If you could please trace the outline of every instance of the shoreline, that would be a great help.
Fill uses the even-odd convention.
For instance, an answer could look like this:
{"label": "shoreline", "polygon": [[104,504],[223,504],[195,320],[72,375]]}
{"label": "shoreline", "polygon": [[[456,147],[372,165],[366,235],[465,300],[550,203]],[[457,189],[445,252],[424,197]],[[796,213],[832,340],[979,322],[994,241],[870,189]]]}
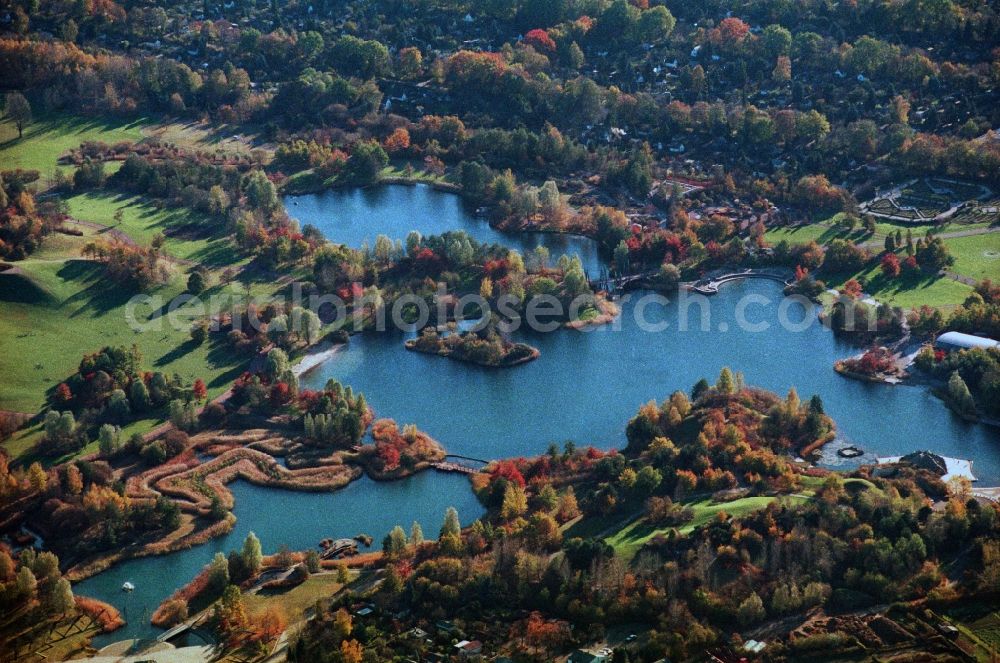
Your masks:
{"label": "shoreline", "polygon": [[306,352],[291,368],[292,373],[298,378],[310,372],[339,352],[342,348],[346,347],[347,343],[334,343],[329,341],[325,341],[310,348]]}

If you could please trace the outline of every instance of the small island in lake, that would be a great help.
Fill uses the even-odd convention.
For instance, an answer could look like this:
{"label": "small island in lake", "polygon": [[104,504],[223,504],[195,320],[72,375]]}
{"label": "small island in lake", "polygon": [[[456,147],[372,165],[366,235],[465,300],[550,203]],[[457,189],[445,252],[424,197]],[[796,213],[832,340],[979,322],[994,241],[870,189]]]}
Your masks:
{"label": "small island in lake", "polygon": [[536,359],[540,354],[539,349],[524,343],[512,342],[502,337],[496,329],[491,326],[479,331],[440,333],[432,327],[424,328],[418,337],[405,342],[405,347],[410,350],[443,356],[453,359],[491,367],[510,367]]}

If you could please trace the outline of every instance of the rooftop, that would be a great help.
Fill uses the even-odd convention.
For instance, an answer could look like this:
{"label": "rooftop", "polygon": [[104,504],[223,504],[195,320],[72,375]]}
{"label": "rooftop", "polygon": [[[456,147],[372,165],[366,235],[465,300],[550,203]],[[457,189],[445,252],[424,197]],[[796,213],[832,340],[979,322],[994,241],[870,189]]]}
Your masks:
{"label": "rooftop", "polygon": [[949,331],[940,335],[936,340],[935,344],[965,349],[1000,347],[1000,342],[992,339],[956,331]]}

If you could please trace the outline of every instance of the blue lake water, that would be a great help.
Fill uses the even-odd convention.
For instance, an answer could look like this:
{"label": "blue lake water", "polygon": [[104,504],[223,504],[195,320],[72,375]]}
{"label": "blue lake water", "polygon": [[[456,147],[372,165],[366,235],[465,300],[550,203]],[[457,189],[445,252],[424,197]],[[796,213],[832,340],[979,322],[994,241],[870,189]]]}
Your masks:
{"label": "blue lake water", "polygon": [[329,191],[318,194],[285,197],[287,212],[303,225],[310,224],[322,230],[328,239],[357,248],[366,242],[373,247],[377,235],[383,234],[394,240],[404,241],[409,231],[416,230],[424,236],[439,234],[451,230],[463,230],[480,242],[502,244],[526,253],[541,245],[549,249],[553,261],[563,254],[578,255],[591,278],[597,278],[601,264],[595,242],[585,237],[562,234],[533,232],[505,234],[491,228],[485,220],[476,216],[473,210],[457,195],[436,190],[426,185],[408,186],[400,185]]}
{"label": "blue lake water", "polygon": [[[843,378],[832,370],[834,360],[856,354],[857,349],[840,342],[822,324],[798,325],[808,313],[798,304],[781,310],[781,286],[770,281],[750,280],[724,285],[719,294],[707,300],[708,325],[702,330],[702,310],[696,302],[642,305],[639,292],[623,303],[619,328],[601,327],[582,332],[564,330],[546,334],[526,332],[516,335],[542,350],[540,359],[512,369],[494,370],[404,350],[402,333],[355,335],[347,347],[302,378],[303,387],[319,388],[331,377],[364,392],[378,415],[416,424],[443,443],[449,452],[486,459],[541,453],[550,443],[567,441],[604,447],[622,446],[626,422],[646,400],[664,398],[677,389],[687,390],[700,378],[714,379],[724,365],[744,373],[747,383],[785,394],[793,385],[804,399],[818,392],[843,437],[875,455],[898,455],[921,449],[974,460],[974,472],[984,484],[1000,482],[1000,430],[961,421],[924,387],[871,384]],[[413,227],[425,234],[460,227],[477,239],[522,248],[525,238],[497,233],[482,220],[471,217],[456,196],[421,187],[389,186],[370,190],[326,193],[286,199],[293,216],[322,230],[328,238],[355,246],[379,233],[402,238]],[[597,260],[593,241],[574,237],[565,251]],[[637,309],[648,322],[668,325],[661,331],[644,331],[636,321]],[[750,332],[736,323],[739,311],[745,321],[768,328]],[[566,239],[556,235],[540,235],[542,241]]]}
{"label": "blue lake water", "polygon": [[[408,531],[412,521],[418,521],[428,537],[436,536],[448,506],[455,506],[464,525],[481,516],[483,510],[469,488],[467,478],[461,475],[425,472],[401,481],[377,482],[364,477],[335,492],[325,493],[289,491],[260,487],[241,481],[228,485],[234,496],[237,522],[232,532],[196,547],[165,556],[139,558],[119,564],[74,586],[75,593],[99,598],[115,605],[127,620],[127,626],[111,634],[94,638],[97,646],[128,638],[155,637],[159,630],[148,624],[151,614],[161,602],[200,571],[217,552],[227,553],[240,548],[246,535],[252,531],[260,538],[265,553],[274,553],[284,544],[293,550],[315,549],[322,538],[349,538],[363,533],[373,536],[375,549],[380,549],[382,537],[394,526],[400,524]],[[137,587],[132,593],[122,592],[121,587],[127,580]]]}
{"label": "blue lake water", "polygon": [[[448,452],[486,459],[539,454],[552,442],[572,441],[607,448],[625,444],[625,425],[641,404],[653,398],[661,400],[677,389],[688,390],[702,376],[713,382],[724,365],[743,372],[747,383],[784,394],[794,385],[803,400],[818,393],[842,436],[875,455],[899,455],[923,448],[948,456],[975,459],[974,473],[988,485],[1000,481],[1000,431],[960,420],[924,387],[879,385],[847,379],[832,371],[833,360],[854,354],[857,350],[838,342],[826,328],[816,323],[803,332],[787,331],[775,322],[767,332],[738,332],[733,310],[745,294],[765,296],[774,303],[753,308],[753,319],[776,321],[780,287],[768,281],[746,281],[726,285],[711,301],[711,331],[678,331],[674,323],[663,332],[645,332],[633,323],[634,303],[624,302],[621,330],[604,327],[585,332],[567,331],[518,335],[541,350],[540,359],[512,369],[491,370],[402,349],[403,334],[370,334],[354,336],[346,348],[302,378],[304,388],[319,388],[331,377],[362,391],[378,415],[416,424],[444,444]],[[678,307],[675,302],[647,315],[651,321],[677,322]]]}
{"label": "blue lake water", "polygon": [[[874,455],[898,455],[921,449],[974,460],[973,470],[985,485],[1000,482],[1000,430],[961,421],[923,387],[875,385],[842,378],[831,369],[834,360],[856,353],[817,322],[797,331],[787,329],[813,312],[796,305],[786,312],[791,325],[780,325],[780,286],[767,280],[730,283],[706,302],[707,328],[701,329],[702,309],[695,303],[638,304],[640,293],[623,302],[620,324],[585,331],[519,332],[515,335],[541,349],[540,359],[511,369],[493,370],[404,350],[402,333],[354,335],[347,347],[301,378],[304,388],[320,388],[331,376],[363,392],[378,415],[417,425],[443,443],[448,452],[486,459],[542,453],[551,442],[572,441],[606,448],[623,445],[626,421],[649,399],[663,399],[676,389],[688,390],[702,376],[713,381],[724,365],[743,373],[748,383],[784,394],[793,385],[803,399],[818,392],[842,436]],[[147,618],[162,600],[201,569],[216,552],[236,549],[249,530],[257,533],[268,553],[284,544],[294,549],[312,548],[323,537],[349,537],[364,532],[379,541],[392,526],[419,520],[428,536],[435,534],[447,506],[455,506],[466,524],[483,513],[463,476],[426,472],[405,481],[379,483],[364,478],[335,493],[303,493],[260,488],[240,482],[232,485],[238,522],[233,533],[193,549],[167,556],[129,561],[77,585],[75,591],[111,602],[128,614],[129,626],[101,641],[156,635]],[[286,198],[288,211],[303,223],[317,226],[329,239],[357,247],[381,233],[402,240],[412,228],[426,235],[461,228],[480,241],[501,243],[526,251],[543,242],[553,255],[579,254],[589,272],[596,275],[600,263],[594,243],[584,238],[547,234],[503,235],[472,215],[456,196],[425,187],[390,187]],[[768,324],[765,331],[746,331],[736,323],[741,309],[747,322]],[[644,331],[635,320],[639,312],[649,324],[666,323],[661,331]],[[128,596],[119,589],[128,580],[138,587]],[[688,331],[681,331],[681,320],[688,320]]]}

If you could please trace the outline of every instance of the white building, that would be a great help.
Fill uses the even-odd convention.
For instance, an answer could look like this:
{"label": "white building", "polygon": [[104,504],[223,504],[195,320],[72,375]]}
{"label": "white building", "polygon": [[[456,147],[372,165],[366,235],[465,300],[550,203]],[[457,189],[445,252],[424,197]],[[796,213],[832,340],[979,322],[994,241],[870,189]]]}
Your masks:
{"label": "white building", "polygon": [[989,338],[964,333],[955,331],[949,331],[938,336],[935,342],[935,347],[947,351],[964,350],[976,348],[981,348],[986,349],[991,348],[1000,347],[1000,342]]}

